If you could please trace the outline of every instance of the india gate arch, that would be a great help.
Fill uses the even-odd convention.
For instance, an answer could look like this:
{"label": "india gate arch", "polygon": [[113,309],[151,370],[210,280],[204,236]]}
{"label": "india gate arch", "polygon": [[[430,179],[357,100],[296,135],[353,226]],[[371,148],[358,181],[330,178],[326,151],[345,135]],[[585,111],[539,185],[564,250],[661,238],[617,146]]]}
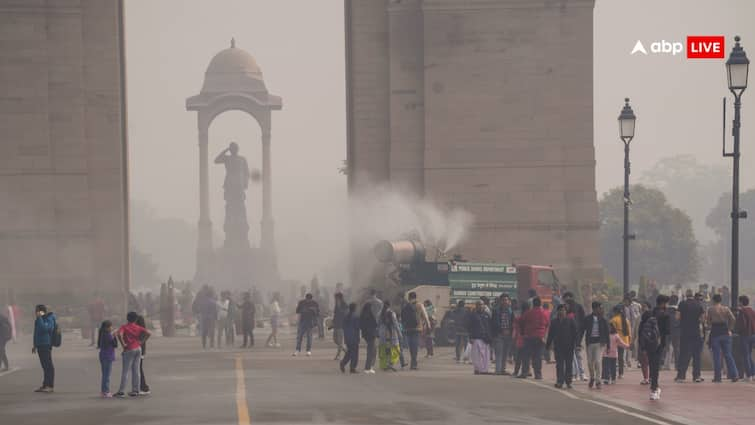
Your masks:
{"label": "india gate arch", "polygon": [[[250,282],[228,282],[235,274],[244,273],[237,268],[247,268],[248,280],[278,280],[277,261],[274,238],[274,223],[272,214],[271,155],[271,135],[272,111],[282,110],[282,98],[269,93],[265,85],[261,70],[251,54],[235,46],[235,40],[231,40],[231,46],[213,57],[206,71],[203,85],[200,93],[187,99],[186,104],[187,111],[197,111],[197,120],[199,159],[199,216],[195,282],[202,284],[210,282],[236,286]],[[215,251],[213,247],[213,234],[210,216],[209,173],[209,128],[215,118],[227,111],[243,111],[256,120],[261,130],[262,162],[262,207],[260,248],[242,252]],[[258,200],[252,199],[250,204],[254,207]]]}

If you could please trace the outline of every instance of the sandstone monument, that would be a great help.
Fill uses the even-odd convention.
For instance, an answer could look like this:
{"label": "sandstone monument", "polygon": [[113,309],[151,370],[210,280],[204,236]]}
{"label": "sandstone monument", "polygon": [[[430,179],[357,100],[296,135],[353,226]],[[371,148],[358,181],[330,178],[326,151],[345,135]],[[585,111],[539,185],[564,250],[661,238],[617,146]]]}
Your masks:
{"label": "sandstone monument", "polygon": [[89,300],[97,290],[116,312],[124,311],[128,281],[128,221],[126,120],[122,5],[120,1],[60,1],[0,0],[0,56],[0,70],[4,83],[0,91],[0,117],[3,139],[0,145],[0,306],[12,292],[18,303],[26,306],[48,302],[55,308],[81,300]]}
{"label": "sandstone monument", "polygon": [[347,146],[349,189],[352,194],[375,183],[388,183],[396,188],[432,199],[448,207],[464,207],[476,217],[469,239],[459,250],[467,258],[484,261],[547,264],[555,266],[564,283],[601,281],[602,277],[598,247],[598,211],[595,187],[595,162],[593,142],[593,0],[532,1],[528,0],[408,0],[398,1],[346,0]]}

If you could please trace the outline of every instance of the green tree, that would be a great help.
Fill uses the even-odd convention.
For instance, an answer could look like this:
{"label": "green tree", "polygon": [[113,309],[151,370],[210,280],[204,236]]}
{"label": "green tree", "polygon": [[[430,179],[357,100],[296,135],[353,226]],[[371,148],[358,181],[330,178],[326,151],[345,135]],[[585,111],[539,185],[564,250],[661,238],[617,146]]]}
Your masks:
{"label": "green tree", "polygon": [[[708,215],[706,223],[716,234],[718,239],[708,252],[710,256],[711,263],[719,282],[724,282],[728,280],[729,272],[729,260],[731,241],[731,193],[725,193],[719,198],[718,202]],[[740,255],[740,279],[752,282],[755,281],[755,262],[747,261],[748,253],[750,257],[755,250],[755,201],[755,188],[740,194],[740,209],[749,212],[749,218],[739,221]]]}
{"label": "green tree", "polygon": [[[630,241],[630,277],[636,282],[640,275],[667,285],[686,284],[697,279],[698,275],[699,263],[697,248],[698,244],[694,234],[690,217],[684,212],[669,205],[664,195],[660,190],[641,185],[635,185],[630,188],[633,202],[630,214],[630,233],[636,234],[636,240]],[[621,280],[623,265],[623,188],[615,188],[604,195],[600,202],[601,238],[601,247],[603,264],[609,276]]]}
{"label": "green tree", "polygon": [[701,163],[694,155],[680,155],[661,159],[652,167],[641,175],[639,182],[644,185],[660,189],[667,196],[668,202],[684,211],[691,217],[696,237],[702,242],[714,241],[716,237],[715,233],[706,225],[706,218],[718,198],[731,183],[731,174],[727,165],[712,165]]}

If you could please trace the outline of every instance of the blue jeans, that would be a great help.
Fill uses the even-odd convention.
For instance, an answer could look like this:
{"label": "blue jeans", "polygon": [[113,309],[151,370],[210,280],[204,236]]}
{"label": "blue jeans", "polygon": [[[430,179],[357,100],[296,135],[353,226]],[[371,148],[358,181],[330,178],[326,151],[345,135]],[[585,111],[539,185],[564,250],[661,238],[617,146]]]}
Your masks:
{"label": "blue jeans", "polygon": [[312,327],[307,324],[305,324],[300,321],[297,330],[296,349],[297,353],[301,351],[302,341],[303,337],[306,336],[306,350],[307,352],[311,351],[312,345]]}
{"label": "blue jeans", "polygon": [[113,361],[108,359],[100,359],[102,376],[101,381],[101,393],[110,393],[110,377],[112,369],[112,365]]}
{"label": "blue jeans", "polygon": [[409,348],[411,360],[410,361],[410,368],[415,370],[418,366],[417,358],[419,346],[420,336],[420,332],[415,330],[406,332],[406,337]]}
{"label": "blue jeans", "polygon": [[128,376],[130,371],[132,383],[131,381],[132,392],[139,392],[140,388],[140,370],[141,348],[136,348],[136,349],[122,352],[122,356],[123,362],[121,378],[118,392],[121,393],[125,391],[126,385],[128,382]]}
{"label": "blue jeans", "polygon": [[728,377],[731,379],[738,377],[738,373],[732,353],[732,340],[730,335],[719,335],[717,336],[711,337],[711,347],[713,352],[714,364],[714,381],[720,381],[722,377],[722,352],[727,365]]}
{"label": "blue jeans", "polygon": [[755,363],[753,362],[752,355],[753,346],[755,346],[755,335],[752,335],[748,337],[740,337],[743,354],[745,371],[745,375],[749,377],[755,376]]}
{"label": "blue jeans", "polygon": [[495,349],[495,355],[496,373],[502,373],[506,371],[506,364],[511,350],[513,346],[513,340],[511,336],[499,336],[494,339]]}

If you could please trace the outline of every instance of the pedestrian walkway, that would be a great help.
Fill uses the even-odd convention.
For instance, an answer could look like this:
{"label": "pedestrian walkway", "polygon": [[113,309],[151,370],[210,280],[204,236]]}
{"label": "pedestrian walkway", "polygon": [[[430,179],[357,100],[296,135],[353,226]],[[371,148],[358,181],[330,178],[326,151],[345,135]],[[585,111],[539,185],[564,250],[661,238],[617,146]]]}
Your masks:
{"label": "pedestrian walkway", "polygon": [[[698,425],[725,423],[729,425],[751,425],[753,421],[752,405],[755,398],[755,384],[742,381],[734,384],[727,380],[722,383],[712,383],[712,372],[703,371],[703,377],[707,380],[702,383],[694,383],[690,380],[681,384],[674,383],[675,371],[661,371],[660,384],[662,391],[661,401],[649,401],[649,385],[639,385],[642,378],[640,370],[636,367],[625,371],[625,376],[613,385],[604,385],[601,390],[590,390],[585,382],[574,382],[574,391],[586,396],[664,417],[674,421]],[[555,381],[555,364],[543,364],[544,381],[538,381],[551,387]]]}

